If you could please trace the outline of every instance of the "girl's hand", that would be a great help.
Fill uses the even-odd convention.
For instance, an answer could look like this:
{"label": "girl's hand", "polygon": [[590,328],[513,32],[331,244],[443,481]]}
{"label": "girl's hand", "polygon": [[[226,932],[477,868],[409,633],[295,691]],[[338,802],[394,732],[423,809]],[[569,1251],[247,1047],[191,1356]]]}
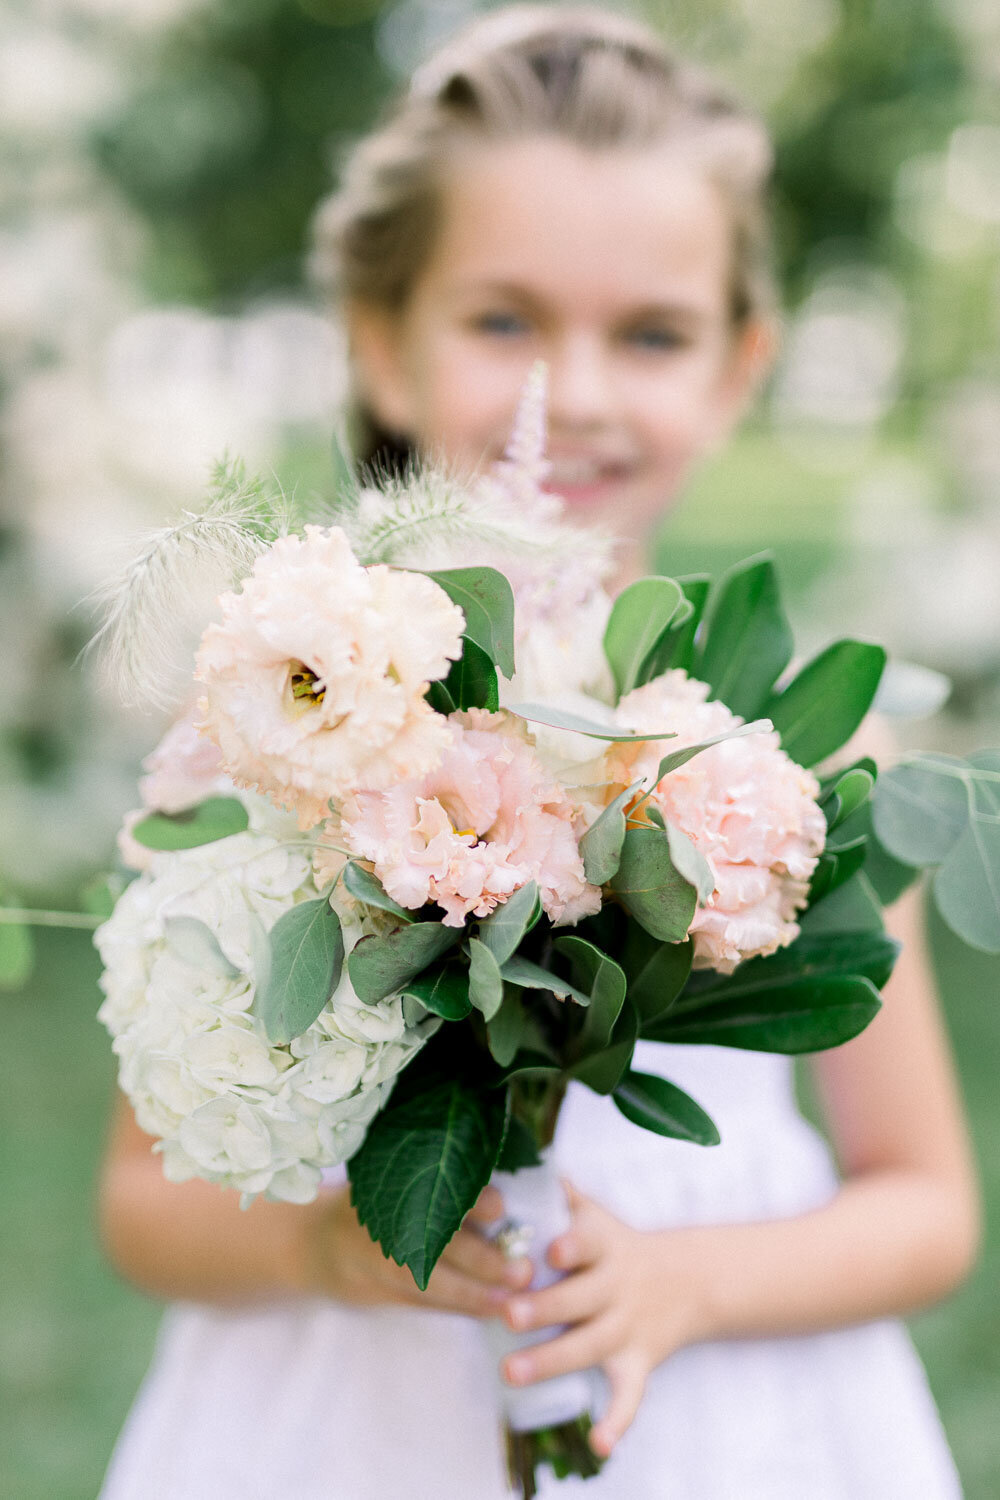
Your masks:
{"label": "girl's hand", "polygon": [[502,1200],[494,1188],[486,1188],[464,1224],[446,1248],[423,1292],[417,1287],[409,1270],[389,1260],[358,1220],[346,1186],[319,1199],[307,1209],[297,1256],[296,1289],[302,1292],[329,1296],[343,1302],[366,1306],[389,1304],[425,1307],[482,1318],[498,1317],[511,1290],[527,1285],[532,1274],[529,1260],[508,1261],[500,1250],[480,1235],[474,1225],[491,1223],[502,1213]]}
{"label": "girl's hand", "polygon": [[504,1317],[515,1332],[564,1323],[572,1326],[549,1341],[508,1355],[501,1371],[511,1385],[524,1385],[595,1365],[602,1365],[610,1385],[610,1400],[605,1414],[592,1428],[590,1443],[596,1454],[605,1458],[634,1421],[650,1370],[676,1350],[709,1335],[708,1299],[701,1288],[696,1255],[689,1254],[684,1232],[642,1232],[628,1226],[566,1184],[574,1219],[570,1229],[551,1244],[548,1259],[553,1268],[571,1273],[550,1288],[509,1298]]}

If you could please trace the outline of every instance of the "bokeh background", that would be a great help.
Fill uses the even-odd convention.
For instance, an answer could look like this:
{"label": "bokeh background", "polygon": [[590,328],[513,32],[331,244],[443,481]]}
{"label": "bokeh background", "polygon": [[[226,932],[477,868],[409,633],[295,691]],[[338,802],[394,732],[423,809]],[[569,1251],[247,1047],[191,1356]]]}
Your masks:
{"label": "bokeh background", "polygon": [[[123,539],[197,499],[212,461],[227,448],[307,493],[336,483],[330,441],[344,384],[341,341],[306,285],[307,223],[343,149],[426,47],[484,4],[457,0],[1,0],[0,28],[0,884],[5,902],[79,908],[81,886],[111,859],[119,814],[133,802],[137,764],[164,726],[115,707],[77,656],[94,624],[84,600],[107,575]],[[918,691],[898,729],[905,743],[962,750],[1000,742],[1000,16],[997,0],[648,0],[640,9],[685,51],[722,72],[767,114],[778,142],[777,222],[786,311],[782,358],[765,399],[734,445],[702,471],[656,543],[664,570],[714,569],[768,545],[777,550],[804,649],[847,629],[884,640],[898,657],[948,675],[953,689],[945,710],[927,718]],[[103,1267],[91,1225],[94,1182],[113,1083],[110,1050],[95,1021],[97,965],[86,933],[39,929],[34,974],[0,995],[0,1399],[0,1493],[22,1500],[85,1500],[95,1494],[112,1443],[151,1350],[159,1310]],[[1000,1495],[1000,1236],[991,1234],[977,1275],[954,1300],[913,1323],[971,1500]],[[1000,1045],[1000,966],[934,930],[934,949],[983,1167],[992,1230],[1000,1212],[1000,1122],[995,1083]]]}

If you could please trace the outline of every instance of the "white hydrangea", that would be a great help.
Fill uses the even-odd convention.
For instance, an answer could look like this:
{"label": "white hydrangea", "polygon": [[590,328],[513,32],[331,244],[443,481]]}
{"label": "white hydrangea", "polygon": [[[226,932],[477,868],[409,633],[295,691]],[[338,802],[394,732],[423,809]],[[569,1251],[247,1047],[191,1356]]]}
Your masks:
{"label": "white hydrangea", "polygon": [[[435,1021],[408,1026],[400,997],[367,1006],[355,996],[345,965],[339,986],[315,1022],[289,1045],[273,1046],[252,1014],[254,955],[273,923],[295,903],[317,897],[308,848],[283,842],[281,829],[260,829],[252,807],[249,831],[189,851],[154,855],[150,869],[128,887],[95,938],[103,962],[101,1019],[111,1033],[120,1062],[120,1082],[143,1129],[157,1137],[166,1176],[176,1182],[198,1177],[272,1198],[305,1203],[317,1194],[322,1169],[342,1163],[356,1151],[398,1071],[409,1061]],[[341,915],[348,952],[366,931],[353,903]],[[187,917],[206,925],[218,946],[199,928],[169,919]]]}

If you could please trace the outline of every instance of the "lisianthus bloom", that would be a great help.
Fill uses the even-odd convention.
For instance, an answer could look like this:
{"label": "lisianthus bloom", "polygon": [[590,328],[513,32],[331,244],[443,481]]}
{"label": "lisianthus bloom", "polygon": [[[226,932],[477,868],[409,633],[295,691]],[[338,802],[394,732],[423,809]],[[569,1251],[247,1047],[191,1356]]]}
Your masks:
{"label": "lisianthus bloom", "polygon": [[600,909],[600,891],[587,883],[579,850],[574,805],[537,757],[524,722],[508,714],[474,710],[448,717],[449,743],[434,771],[380,793],[355,793],[342,803],[338,827],[330,834],[356,857],[371,862],[387,893],[410,910],[434,902],[444,909],[444,925],[461,926],[468,915],[484,917],[530,881],[537,882],[543,908],[554,922],[571,923]]}
{"label": "lisianthus bloom", "polygon": [[382,566],[361,567],[341,529],[306,526],[304,536],[284,536],[261,556],[238,592],[222,596],[222,621],[207,628],[198,652],[196,677],[205,685],[203,726],[220,748],[225,768],[239,784],[258,787],[280,805],[296,810],[302,828],[314,826],[328,812],[328,800],[355,789],[382,789],[430,770],[449,741],[447,725],[423,700],[427,688],[460,654],[464,617],[440,587],[427,577]]}
{"label": "lisianthus bloom", "polygon": [[[810,880],[825,842],[826,822],[817,804],[819,789],[816,778],[782,751],[777,733],[765,731],[714,745],[662,779],[649,801],[663,816],[689,836],[715,872],[715,891],[696,912],[692,926],[695,965],[729,973],[746,958],[769,954],[795,940],[799,930],[795,918],[806,902]],[[742,721],[720,702],[707,702],[708,686],[675,669],[623,697],[615,714],[620,725],[638,730],[673,727],[678,737],[669,741],[614,745],[606,758],[609,778],[622,787],[642,778],[649,784],[663,755],[736,727]]]}

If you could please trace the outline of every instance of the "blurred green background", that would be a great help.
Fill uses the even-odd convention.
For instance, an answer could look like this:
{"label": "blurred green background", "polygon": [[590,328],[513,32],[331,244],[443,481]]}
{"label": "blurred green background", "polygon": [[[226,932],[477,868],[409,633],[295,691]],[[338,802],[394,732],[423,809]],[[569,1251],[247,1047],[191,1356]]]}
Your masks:
{"label": "blurred green background", "polygon": [[[81,601],[105,578],[122,538],[191,502],[224,447],[308,490],[333,484],[329,441],[343,387],[341,342],[308,289],[304,259],[310,217],[342,150],[426,48],[479,8],[471,0],[57,0],[3,0],[0,11],[0,885],[6,901],[78,906],[80,884],[111,859],[116,823],[133,800],[137,765],[163,724],[121,711],[76,656],[93,624]],[[723,73],[763,110],[776,133],[778,251],[787,302],[782,354],[769,390],[738,440],[700,473],[656,544],[666,570],[713,569],[767,545],[777,550],[803,650],[846,628],[884,640],[897,656],[947,674],[954,685],[947,708],[928,719],[915,699],[898,729],[904,742],[959,750],[1000,742],[1000,14],[995,0],[648,0],[640,9],[684,51]],[[103,1268],[92,1230],[94,1180],[113,1083],[111,1052],[95,1021],[97,964],[85,933],[40,931],[34,976],[0,997],[4,1088],[0,1089],[0,1423],[0,1493],[22,1500],[82,1500],[95,1494],[110,1447],[149,1355],[158,1309]],[[995,995],[1000,967],[935,930],[934,947],[984,1173],[990,1223],[985,1258],[968,1288],[914,1325],[971,1500],[1000,1495],[1000,1312],[996,1305],[1000,1168]]]}

